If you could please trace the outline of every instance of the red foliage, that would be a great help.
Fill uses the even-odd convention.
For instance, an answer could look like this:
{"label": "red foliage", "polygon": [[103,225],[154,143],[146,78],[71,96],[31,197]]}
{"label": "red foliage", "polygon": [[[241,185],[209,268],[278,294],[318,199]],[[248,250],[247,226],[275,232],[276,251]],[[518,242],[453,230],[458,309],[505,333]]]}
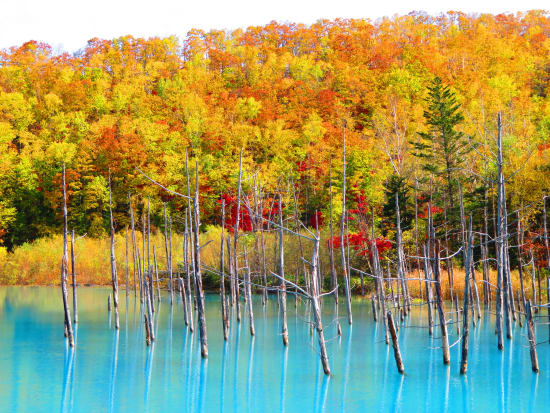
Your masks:
{"label": "red foliage", "polygon": [[323,225],[324,221],[324,219],[323,215],[321,211],[316,211],[314,215],[310,218],[309,222],[309,226],[315,228],[319,228]]}
{"label": "red foliage", "polygon": [[[418,217],[423,219],[428,218],[428,205],[425,205],[424,208],[423,212],[420,212],[418,216]],[[431,210],[432,214],[432,216],[438,214],[439,214],[444,211],[443,210],[442,208],[436,206],[432,206]]]}
{"label": "red foliage", "polygon": [[[255,224],[253,219],[250,215],[248,208],[241,202],[238,214],[237,213],[237,198],[228,194],[223,194],[218,202],[221,205],[222,199],[225,201],[226,213],[225,227],[229,232],[234,232],[236,221],[238,216],[239,220],[239,231],[246,232],[251,232],[255,230]],[[274,220],[274,217],[279,214],[280,207],[278,201],[273,201],[269,208],[264,208],[262,212],[262,218]],[[285,208],[283,204],[281,208]]]}
{"label": "red foliage", "polygon": [[523,253],[528,255],[532,252],[536,267],[541,268],[545,267],[548,265],[546,257],[546,248],[544,244],[543,237],[543,230],[539,229],[538,231],[533,233],[525,240],[523,245],[521,249]]}
{"label": "red foliage", "polygon": [[[357,251],[359,256],[364,256],[368,254],[372,259],[372,248],[373,240],[369,239],[361,230],[360,232],[346,236],[344,236],[344,246],[347,247],[348,245],[356,251]],[[375,238],[374,241],[376,244],[377,249],[380,256],[384,256],[386,252],[392,248],[392,244],[389,240],[382,238]],[[336,249],[342,246],[340,236],[336,236],[327,241],[327,245],[331,246]]]}

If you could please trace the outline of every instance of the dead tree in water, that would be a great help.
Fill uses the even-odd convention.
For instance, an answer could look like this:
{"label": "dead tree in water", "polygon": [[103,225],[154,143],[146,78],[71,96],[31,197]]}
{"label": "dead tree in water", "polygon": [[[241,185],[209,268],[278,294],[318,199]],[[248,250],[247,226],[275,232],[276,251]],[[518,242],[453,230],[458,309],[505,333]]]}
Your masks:
{"label": "dead tree in water", "polygon": [[[547,266],[547,270],[548,272],[546,280],[547,299],[548,305],[547,310],[549,330],[550,328],[550,250],[548,237],[547,222],[546,199],[548,197],[543,197],[543,232],[545,249]],[[550,340],[550,329],[549,331],[549,342]]]}
{"label": "dead tree in water", "polygon": [[403,308],[405,314],[410,312],[411,305],[408,284],[406,280],[403,246],[402,244],[402,240],[401,223],[399,205],[399,198],[397,192],[395,197],[396,209],[396,237],[398,258],[397,269],[397,276],[401,285],[402,292],[403,296]]}
{"label": "dead tree in water", "polygon": [[75,253],[74,251],[75,233],[73,228],[71,239],[71,261],[72,283],[73,307],[73,311],[74,323],[77,324],[78,322],[77,295],[76,273],[75,268]]}
{"label": "dead tree in water", "polygon": [[222,322],[224,340],[227,341],[228,339],[229,325],[229,320],[226,303],[225,285],[224,258],[225,260],[224,251],[224,247],[225,239],[224,241],[225,218],[225,200],[222,199],[221,214],[221,220],[220,261],[220,296],[221,300]]}
{"label": "dead tree in water", "polygon": [[[469,306],[472,300],[470,294],[471,289],[470,286],[470,269],[474,266],[471,266],[472,254],[472,236],[471,223],[472,219],[470,217],[470,230],[468,235],[464,237],[463,245],[465,253],[465,263],[464,261],[465,275],[464,300],[463,329],[460,373],[465,374],[467,370],[468,356],[469,322]],[[462,203],[462,192],[460,202]]]}
{"label": "dead tree in water", "polygon": [[517,211],[517,233],[518,255],[518,270],[520,279],[520,283],[521,303],[524,310],[526,306],[526,300],[524,287],[523,270],[522,256],[523,234],[521,223],[521,218],[520,211]]}
{"label": "dead tree in water", "polygon": [[231,288],[231,294],[232,304],[235,306],[237,315],[237,322],[240,322],[241,315],[240,312],[239,286],[238,279],[238,236],[240,220],[241,197],[242,187],[242,160],[243,150],[241,147],[239,164],[238,183],[237,201],[233,243],[233,274]]}
{"label": "dead tree in water", "polygon": [[64,310],[65,324],[65,329],[70,346],[74,347],[74,340],[68,300],[67,284],[68,270],[68,227],[66,185],[65,163],[63,161],[62,172],[62,184],[63,206],[64,223],[63,242],[63,253],[61,267],[61,286]]}
{"label": "dead tree in water", "polygon": [[392,340],[394,352],[394,355],[398,371],[402,374],[404,373],[404,366],[401,355],[396,329],[391,311],[387,311],[387,320],[390,333]]}
{"label": "dead tree in water", "polygon": [[441,329],[441,335],[443,358],[443,364],[450,364],[450,355],[449,346],[447,325],[446,321],[445,308],[442,291],[441,284],[441,278],[439,268],[439,248],[436,249],[433,261],[433,273],[435,277],[436,302],[438,309],[440,329]]}
{"label": "dead tree in water", "polygon": [[338,303],[338,283],[334,260],[334,250],[332,240],[334,239],[333,226],[333,208],[332,183],[331,174],[332,170],[331,163],[331,157],[329,154],[329,175],[328,179],[329,183],[329,195],[330,199],[329,210],[330,215],[329,226],[330,232],[329,253],[330,271],[332,288],[334,292],[333,294],[336,306]]}
{"label": "dead tree in water", "polygon": [[351,326],[352,322],[351,295],[350,276],[346,258],[344,236],[346,217],[346,147],[345,132],[346,124],[345,120],[342,120],[343,159],[343,169],[342,192],[342,211],[340,223],[340,241],[341,245],[340,248],[341,252],[342,270],[344,278],[344,282],[346,299],[346,305],[348,317],[348,321]]}
{"label": "dead tree in water", "polygon": [[251,289],[251,277],[250,273],[251,273],[248,260],[247,248],[246,243],[243,247],[244,259],[244,268],[245,272],[244,289],[246,302],[248,306],[249,320],[249,325],[251,337],[255,335],[254,317],[253,308],[253,301]]}
{"label": "dead tree in water", "polygon": [[136,235],[135,230],[135,223],[131,197],[128,193],[129,208],[131,227],[132,240],[132,244],[134,267],[134,291],[135,295],[137,295],[136,271],[138,278],[140,278],[141,264],[140,266],[138,252]]}
{"label": "dead tree in water", "polygon": [[125,280],[126,282],[125,289],[125,293],[127,297],[129,293],[129,236],[128,232],[129,232],[128,226],[126,226],[126,242],[125,247],[126,245],[125,254],[126,274]]}
{"label": "dead tree in water", "polygon": [[194,273],[194,261],[191,256],[191,241],[190,230],[189,226],[192,225],[189,213],[187,211],[185,219],[184,244],[184,263],[186,275],[186,281],[188,297],[187,298],[187,309],[189,329],[192,334],[194,330],[193,297],[192,295],[191,280],[191,273],[195,274]]}
{"label": "dead tree in water", "polygon": [[118,283],[116,263],[115,250],[115,238],[114,223],[112,209],[112,202],[111,179],[109,172],[109,202],[110,224],[110,230],[111,234],[110,241],[110,256],[111,270],[112,280],[113,298],[113,302],[115,317],[115,329],[119,330],[119,323],[118,300]]}
{"label": "dead tree in water", "polygon": [[193,205],[194,219],[194,230],[193,234],[194,248],[195,276],[195,292],[197,299],[198,322],[199,326],[199,331],[201,346],[201,354],[202,358],[208,358],[208,350],[206,320],[204,302],[204,293],[202,283],[199,236],[200,226],[199,197],[199,177],[198,162],[196,162],[196,187]]}
{"label": "dead tree in water", "polygon": [[423,249],[424,261],[423,259],[424,267],[425,287],[428,312],[428,330],[430,337],[433,333],[433,326],[434,322],[433,311],[433,295],[431,285],[432,280],[429,261],[429,252],[428,247],[424,244]]}
{"label": "dead tree in water", "polygon": [[532,369],[534,372],[538,373],[539,369],[538,363],[538,359],[536,345],[532,311],[531,301],[528,299],[526,309],[527,324],[528,332],[528,338],[529,344]]}
{"label": "dead tree in water", "polygon": [[280,288],[281,290],[280,299],[282,315],[282,337],[284,346],[288,346],[289,341],[288,337],[287,318],[287,307],[286,284],[285,278],[284,259],[284,231],[282,213],[281,195],[279,193],[279,263],[279,276],[281,280],[281,284]]}
{"label": "dead tree in water", "polygon": [[374,236],[374,216],[373,216],[372,239],[372,254],[373,268],[375,279],[375,285],[377,285],[379,300],[381,305],[382,313],[382,319],[384,323],[384,330],[385,342],[388,346],[389,343],[388,328],[388,319],[383,315],[387,313],[386,308],[386,302],[384,280],[383,272],[380,265],[380,259],[379,254]]}
{"label": "dead tree in water", "polygon": [[164,204],[164,234],[165,252],[166,256],[168,273],[169,277],[169,283],[170,303],[172,306],[173,302],[173,290],[172,269],[171,256],[170,252],[168,236],[168,225],[166,209],[166,204]]}
{"label": "dead tree in water", "polygon": [[504,240],[505,232],[503,220],[504,211],[503,206],[503,193],[502,188],[504,185],[502,170],[503,163],[502,156],[501,117],[499,112],[497,121],[498,125],[497,145],[498,151],[497,159],[498,175],[498,191],[497,195],[498,199],[497,214],[497,234],[496,245],[497,267],[496,321],[497,341],[497,348],[503,350],[503,307],[505,304],[503,298],[503,291],[505,286],[503,285],[504,277],[504,256],[505,252],[504,245]]}
{"label": "dead tree in water", "polygon": [[312,293],[311,297],[315,326],[317,333],[321,360],[324,372],[326,375],[330,375],[330,368],[326,348],[323,329],[320,304],[321,290],[318,280],[319,266],[318,268],[319,258],[319,253],[320,239],[318,229],[314,241],[313,254],[311,262],[311,273]]}

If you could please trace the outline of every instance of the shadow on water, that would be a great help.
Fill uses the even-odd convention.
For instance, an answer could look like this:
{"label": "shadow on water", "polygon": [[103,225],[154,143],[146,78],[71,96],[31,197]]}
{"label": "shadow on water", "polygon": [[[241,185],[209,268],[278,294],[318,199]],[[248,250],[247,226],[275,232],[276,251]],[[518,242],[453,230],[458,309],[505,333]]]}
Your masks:
{"label": "shadow on water", "polygon": [[252,407],[252,396],[253,390],[252,392],[253,376],[253,360],[254,350],[255,338],[253,335],[250,340],[249,352],[248,367],[247,383],[246,387],[247,397],[247,405],[248,411],[255,411]]}
{"label": "shadow on water", "polygon": [[225,390],[226,362],[228,350],[228,342],[224,341],[223,345],[222,358],[221,369],[220,392],[220,412],[223,412],[223,410],[225,399]]}
{"label": "shadow on water", "polygon": [[[70,347],[67,340],[65,340],[64,365],[63,382],[61,400],[60,412],[64,413],[73,411],[73,391],[74,369],[76,349],[75,347]],[[77,328],[76,325],[74,330],[75,334],[75,343],[76,341],[76,334]],[[69,398],[67,401],[67,396]]]}
{"label": "shadow on water", "polygon": [[284,413],[286,404],[285,396],[286,392],[285,393],[286,383],[287,370],[288,358],[288,346],[284,346],[282,354],[282,364],[280,388],[280,412]]}
{"label": "shadow on water", "polygon": [[149,411],[150,406],[149,405],[149,400],[151,380],[153,361],[155,349],[155,342],[153,341],[149,347],[144,351],[146,351],[145,368],[144,372],[145,376],[145,382],[144,401],[145,411]]}
{"label": "shadow on water", "polygon": [[113,344],[112,367],[110,381],[109,408],[109,412],[114,412],[115,389],[117,377],[118,356],[119,338],[119,329],[114,332]]}

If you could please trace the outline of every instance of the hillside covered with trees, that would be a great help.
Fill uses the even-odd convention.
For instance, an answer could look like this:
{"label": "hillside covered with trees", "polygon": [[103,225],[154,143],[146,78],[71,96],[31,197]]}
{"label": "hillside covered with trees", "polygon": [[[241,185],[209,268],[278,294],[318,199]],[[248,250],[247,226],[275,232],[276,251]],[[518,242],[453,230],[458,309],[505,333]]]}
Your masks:
{"label": "hillside covered with trees", "polygon": [[[510,15],[467,15],[453,11],[437,17],[416,13],[377,21],[359,20],[320,21],[310,26],[278,23],[234,31],[189,32],[186,37],[139,39],[129,36],[111,40],[92,39],[78,53],[55,55],[50,46],[34,41],[0,52],[0,243],[9,250],[20,244],[62,231],[61,172],[63,160],[67,167],[69,226],[79,234],[102,238],[109,230],[108,177],[111,173],[117,231],[128,225],[128,193],[151,196],[154,223],[162,226],[162,199],[174,213],[188,205],[149,184],[136,168],[175,191],[186,193],[186,152],[191,175],[199,162],[202,220],[205,225],[219,223],[219,198],[235,196],[240,151],[243,147],[244,186],[257,179],[267,193],[283,192],[287,198],[284,206],[292,210],[295,191],[301,218],[312,225],[327,223],[331,188],[335,220],[341,209],[342,136],[345,123],[350,213],[360,217],[374,209],[385,237],[395,223],[394,194],[399,193],[404,230],[414,225],[416,195],[419,219],[426,218],[426,203],[430,186],[434,194],[433,212],[451,220],[457,215],[459,184],[463,188],[469,212],[493,207],[497,190],[484,179],[496,177],[495,166],[485,160],[494,148],[497,114],[501,112],[509,211],[538,203],[538,207],[526,209],[525,221],[538,222],[532,228],[540,228],[541,199],[550,190],[550,15],[540,11]],[[481,228],[484,214],[475,214],[476,226]]]}

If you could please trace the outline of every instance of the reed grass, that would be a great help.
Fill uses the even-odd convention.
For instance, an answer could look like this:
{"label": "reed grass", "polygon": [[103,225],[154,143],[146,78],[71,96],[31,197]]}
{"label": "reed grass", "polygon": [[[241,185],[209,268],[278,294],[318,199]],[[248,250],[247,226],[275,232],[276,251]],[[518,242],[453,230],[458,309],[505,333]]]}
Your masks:
{"label": "reed grass", "polygon": [[[0,246],[0,285],[60,285],[60,268],[63,245],[61,234],[50,237],[39,239],[31,243],[24,244],[10,253]],[[109,238],[76,237],[75,248],[77,283],[81,285],[107,285],[111,284],[109,244]],[[219,278],[211,269],[219,270],[219,247],[221,227],[211,226],[200,236],[201,250],[201,260],[204,266],[203,274],[205,287],[211,289],[217,288]],[[303,283],[302,264],[299,260],[299,243],[296,236],[288,235],[285,240],[285,252],[286,276],[294,282],[295,274],[299,274],[299,282]],[[116,235],[115,243],[119,284],[123,289],[126,282],[125,249],[125,232],[120,232]],[[277,268],[277,237],[276,233],[264,232],[266,263],[268,270]],[[163,235],[159,230],[151,235],[151,255],[150,262],[153,266],[152,245],[156,248],[158,268],[162,271],[166,268],[166,257]],[[245,235],[239,240],[249,245],[249,262],[253,270],[253,277],[258,275],[255,271],[261,259],[260,251],[256,249],[256,241],[253,235]],[[172,251],[175,272],[178,265],[183,269],[183,234],[173,234]],[[329,254],[327,245],[323,242],[320,255],[321,269],[325,281],[325,290],[329,289]],[[464,269],[454,267],[454,292],[462,299],[464,288]],[[417,298],[425,295],[425,284],[415,280],[408,282],[411,296]],[[353,292],[358,296],[361,291],[361,282],[358,274],[352,271],[351,284]],[[450,298],[447,271],[442,267],[442,288],[445,300]],[[524,284],[527,298],[532,298],[531,281],[531,274],[527,271],[524,275]],[[129,286],[133,286],[134,266],[132,260],[132,243],[130,237],[129,264]],[[512,271],[512,283],[514,291],[520,291],[520,281],[517,271]],[[476,275],[480,301],[483,297],[482,272],[478,271]],[[365,258],[355,258],[351,265],[369,271],[364,262]],[[365,275],[364,280],[366,295],[373,291],[373,281]],[[311,254],[311,243],[303,241],[302,246],[306,260]],[[339,274],[340,252],[335,250],[334,254],[336,270]],[[423,278],[423,273],[415,270],[406,275],[410,278]],[[490,283],[496,286],[496,270],[490,270]],[[136,239],[141,255],[142,239],[141,232],[136,232]],[[321,239],[327,239],[329,234],[323,233]],[[543,285],[543,297],[546,292]],[[494,297],[494,288],[491,288]],[[274,284],[280,283],[274,280]]]}

